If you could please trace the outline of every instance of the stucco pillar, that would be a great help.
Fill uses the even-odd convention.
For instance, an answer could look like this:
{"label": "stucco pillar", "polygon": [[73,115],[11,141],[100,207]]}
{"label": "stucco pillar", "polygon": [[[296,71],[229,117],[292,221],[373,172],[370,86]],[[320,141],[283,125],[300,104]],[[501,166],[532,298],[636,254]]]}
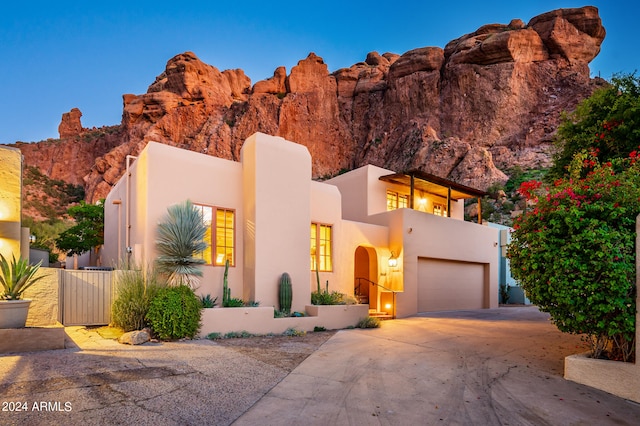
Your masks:
{"label": "stucco pillar", "polygon": [[309,253],[310,239],[311,156],[305,146],[257,132],[247,139],[242,147],[241,158],[243,173],[244,237],[244,299],[259,301],[262,306],[278,306],[278,281],[283,272],[288,272],[292,279],[292,310],[302,311],[310,299],[309,279],[310,261]]}

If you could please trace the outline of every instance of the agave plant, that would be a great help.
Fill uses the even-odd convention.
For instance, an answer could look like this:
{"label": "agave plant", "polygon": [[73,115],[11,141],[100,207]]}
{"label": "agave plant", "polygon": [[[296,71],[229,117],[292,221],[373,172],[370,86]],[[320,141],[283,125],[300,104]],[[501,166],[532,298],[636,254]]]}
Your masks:
{"label": "agave plant", "polygon": [[174,285],[188,285],[192,287],[197,283],[197,278],[203,275],[198,265],[205,264],[204,260],[195,256],[208,248],[204,240],[207,227],[203,222],[202,213],[188,200],[184,203],[169,207],[165,219],[158,226],[158,236],[156,244],[159,255],[156,261],[158,271],[167,275],[170,283]]}
{"label": "agave plant", "polygon": [[21,257],[16,261],[14,254],[10,263],[1,253],[0,255],[0,282],[4,292],[0,295],[0,299],[5,300],[17,300],[21,299],[23,292],[44,277],[34,277],[42,262],[35,265],[30,265],[27,260]]}

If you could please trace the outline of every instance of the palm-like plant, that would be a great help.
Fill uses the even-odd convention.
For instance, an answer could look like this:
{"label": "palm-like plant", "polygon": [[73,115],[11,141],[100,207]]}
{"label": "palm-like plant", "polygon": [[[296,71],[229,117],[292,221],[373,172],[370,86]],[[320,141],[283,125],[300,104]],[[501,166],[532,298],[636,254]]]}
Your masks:
{"label": "palm-like plant", "polygon": [[206,262],[202,259],[195,256],[203,251],[208,247],[204,240],[207,227],[203,221],[202,213],[188,200],[184,203],[170,206],[163,222],[158,225],[158,236],[156,244],[159,255],[156,261],[158,271],[167,275],[170,283],[174,285],[186,284],[192,287],[197,283],[197,277],[203,276],[199,266]]}
{"label": "palm-like plant", "polygon": [[17,300],[21,299],[23,292],[44,277],[34,277],[42,262],[35,265],[30,265],[27,260],[20,257],[17,261],[12,253],[11,263],[0,253],[0,283],[3,289],[3,293],[0,297],[3,300]]}

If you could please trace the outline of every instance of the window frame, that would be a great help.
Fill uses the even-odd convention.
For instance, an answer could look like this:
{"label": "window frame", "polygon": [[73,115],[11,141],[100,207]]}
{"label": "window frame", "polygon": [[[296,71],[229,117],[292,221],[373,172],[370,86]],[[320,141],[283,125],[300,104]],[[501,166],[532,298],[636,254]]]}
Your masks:
{"label": "window frame", "polygon": [[[449,217],[446,204],[440,203],[435,203],[434,201],[433,205],[432,212],[433,215],[443,217]],[[440,210],[440,212],[436,214],[436,210]]]}
{"label": "window frame", "polygon": [[409,208],[409,195],[401,193],[397,191],[394,191],[390,189],[386,189],[386,205],[387,211],[392,211],[401,208]]}
{"label": "window frame", "polygon": [[[205,261],[207,266],[225,266],[226,260],[226,255],[224,263],[216,263],[217,251],[218,247],[217,240],[218,234],[217,217],[219,210],[226,213],[230,211],[233,215],[233,224],[231,228],[231,236],[232,240],[231,253],[231,259],[229,259],[229,266],[235,267],[236,263],[237,239],[236,240],[237,220],[237,210],[233,208],[229,208],[201,203],[192,203],[200,209],[208,208],[211,209],[211,222],[207,226],[208,239],[210,243],[208,247],[209,254],[208,259],[203,252],[198,256]],[[225,249],[230,248],[225,245]],[[225,230],[230,228],[224,227]]]}
{"label": "window frame", "polygon": [[[310,265],[311,271],[326,272],[333,272],[333,257],[334,237],[333,226],[334,225],[320,222],[311,222],[310,227]],[[328,241],[329,249],[329,255],[322,255],[318,249],[320,241]],[[328,228],[329,232],[330,232],[329,239],[321,240],[320,238],[321,234],[321,230],[323,227]],[[322,264],[321,260],[321,256],[325,258],[325,267],[317,269]],[[312,230],[315,225],[315,236],[312,236],[313,230]],[[329,267],[326,267],[326,259],[328,259]],[[315,249],[315,253],[313,253],[314,247]],[[313,244],[315,240],[315,247]]]}

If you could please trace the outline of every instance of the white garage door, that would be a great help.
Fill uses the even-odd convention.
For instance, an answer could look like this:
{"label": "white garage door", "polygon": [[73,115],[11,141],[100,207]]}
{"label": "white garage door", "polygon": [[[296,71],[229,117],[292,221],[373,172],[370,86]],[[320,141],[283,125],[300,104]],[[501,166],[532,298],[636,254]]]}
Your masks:
{"label": "white garage door", "polygon": [[485,270],[485,264],[436,259],[420,258],[418,265],[418,312],[426,312],[448,310],[479,309],[487,307],[485,300],[486,289]]}

